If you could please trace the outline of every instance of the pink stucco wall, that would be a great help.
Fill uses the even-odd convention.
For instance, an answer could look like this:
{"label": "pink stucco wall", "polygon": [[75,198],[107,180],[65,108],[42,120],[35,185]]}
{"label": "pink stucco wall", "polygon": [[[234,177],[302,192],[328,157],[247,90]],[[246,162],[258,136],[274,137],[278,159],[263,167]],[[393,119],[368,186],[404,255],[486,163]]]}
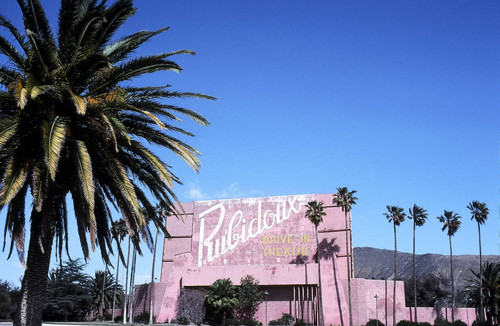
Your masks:
{"label": "pink stucco wall", "polygon": [[[347,276],[346,231],[348,235],[348,247],[352,253],[350,218],[347,227],[342,209],[331,206],[332,194],[320,195],[305,195],[206,201],[181,204],[185,213],[181,219],[170,215],[167,219],[167,228],[172,237],[165,240],[160,283],[155,284],[155,314],[159,323],[177,317],[177,303],[182,287],[207,287],[217,279],[230,278],[237,286],[244,275],[253,275],[270,294],[267,299],[267,320],[278,319],[284,312],[313,323],[317,319],[318,264],[314,261],[317,250],[314,225],[305,218],[305,205],[312,200],[324,201],[326,214],[318,229],[319,233],[323,311],[325,325],[340,325],[342,320],[348,326]],[[369,280],[351,278],[353,325],[362,325],[377,315],[384,324],[387,304],[387,325],[392,326],[392,314],[393,290],[391,281]],[[397,281],[396,306],[397,320],[410,319],[410,310],[404,306],[404,284]],[[419,308],[419,321],[433,322],[436,316],[433,308]],[[469,324],[473,321],[473,310],[458,310],[456,319],[461,319]],[[143,291],[143,298],[136,301],[138,306],[149,307],[148,291]],[[258,320],[265,322],[265,304],[262,304],[256,316]],[[379,297],[376,307],[375,294]]]}

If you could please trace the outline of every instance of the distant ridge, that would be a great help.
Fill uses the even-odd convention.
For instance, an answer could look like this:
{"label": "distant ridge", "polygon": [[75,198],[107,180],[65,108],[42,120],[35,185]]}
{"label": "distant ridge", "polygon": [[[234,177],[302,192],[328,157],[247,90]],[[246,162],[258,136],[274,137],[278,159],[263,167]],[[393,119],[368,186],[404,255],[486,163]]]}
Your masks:
{"label": "distant ridge", "polygon": [[[369,247],[358,247],[354,249],[354,274],[356,278],[377,279],[393,279],[394,261],[394,250],[380,249]],[[423,279],[428,275],[432,273],[449,277],[449,273],[450,263],[448,255],[430,254],[421,254],[416,256],[416,271],[418,279]],[[477,271],[479,264],[479,255],[454,255],[453,258],[455,281],[458,289],[462,289],[467,280],[473,277],[471,270]],[[398,262],[398,279],[410,279],[412,276],[412,253],[398,252],[397,258]],[[483,262],[490,261],[498,262],[500,259],[500,255],[483,255]]]}

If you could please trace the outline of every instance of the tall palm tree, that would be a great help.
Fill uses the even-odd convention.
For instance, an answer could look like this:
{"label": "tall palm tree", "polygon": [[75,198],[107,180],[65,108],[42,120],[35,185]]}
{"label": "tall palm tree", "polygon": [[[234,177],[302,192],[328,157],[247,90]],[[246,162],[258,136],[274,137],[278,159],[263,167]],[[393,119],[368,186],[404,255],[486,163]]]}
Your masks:
{"label": "tall palm tree", "polygon": [[323,304],[321,282],[321,263],[319,245],[318,232],[318,228],[319,224],[323,222],[323,216],[327,215],[324,211],[323,202],[321,201],[319,202],[314,200],[309,202],[306,206],[306,210],[305,217],[314,224],[315,228],[316,239],[317,247],[317,252],[318,276],[319,297],[320,321],[320,325],[324,326],[323,309]]}
{"label": "tall palm tree", "polygon": [[484,320],[483,296],[482,277],[483,270],[482,257],[481,234],[481,230],[480,225],[485,223],[488,217],[489,210],[486,204],[478,201],[471,201],[467,207],[470,211],[472,215],[471,220],[476,220],[478,227],[479,249],[479,280],[480,284],[479,289],[479,320]]}
{"label": "tall palm tree", "polygon": [[[118,219],[112,223],[112,233],[115,239],[118,247],[121,243],[123,241],[127,234],[126,222],[122,219]],[[113,293],[112,316],[112,321],[114,321],[115,316],[116,300],[116,296],[118,285],[118,278],[119,274],[120,260],[124,258],[118,254],[117,257],[117,264],[115,278],[115,283]],[[118,251],[121,252],[121,250]]]}
{"label": "tall palm tree", "polygon": [[351,290],[351,261],[350,248],[352,244],[350,240],[351,239],[349,231],[351,224],[348,218],[348,214],[350,211],[352,205],[356,205],[356,200],[359,199],[353,195],[358,191],[354,190],[349,192],[348,187],[341,187],[337,189],[337,194],[334,195],[332,200],[333,204],[337,207],[341,207],[343,212],[345,216],[346,236],[346,247],[347,263],[347,267],[348,295],[349,324],[348,325],[353,326],[352,317]]}
{"label": "tall palm tree", "polygon": [[413,271],[414,303],[414,307],[415,323],[419,322],[418,321],[417,312],[417,283],[415,265],[415,246],[416,226],[420,227],[424,224],[428,216],[425,209],[415,204],[412,208],[409,208],[409,213],[408,218],[413,220],[413,254],[412,265]]}
{"label": "tall palm tree", "polygon": [[[159,71],[180,71],[181,67],[170,59],[176,54],[194,54],[187,49],[155,55],[131,57],[134,51],[147,40],[167,30],[141,31],[110,43],[118,28],[136,12],[131,0],[118,0],[110,5],[98,0],[61,0],[57,32],[55,36],[39,0],[17,0],[23,16],[24,30],[19,29],[1,15],[0,24],[10,35],[6,37],[0,35],[0,52],[8,61],[8,65],[0,65],[0,207],[8,206],[5,227],[11,234],[10,255],[14,246],[24,264],[24,247],[26,198],[32,199],[30,240],[19,308],[15,325],[40,325],[53,239],[60,253],[68,244],[68,221],[66,200],[72,200],[81,245],[85,258],[98,246],[104,261],[109,263],[108,252],[112,251],[110,225],[112,204],[124,218],[133,243],[138,249],[142,238],[151,246],[151,236],[141,208],[153,213],[155,202],[169,208],[177,201],[171,187],[180,180],[171,172],[171,168],[144,144],[153,144],[171,151],[183,159],[195,170],[199,169],[198,151],[175,137],[175,133],[192,135],[177,125],[178,115],[183,115],[202,125],[208,125],[207,119],[190,110],[166,104],[164,99],[186,97],[213,98],[201,94],[175,91],[168,86],[152,87],[132,87],[129,81],[144,74]],[[158,216],[156,225],[164,229],[163,216]]]}
{"label": "tall palm tree", "polygon": [[447,230],[447,234],[449,238],[450,254],[450,273],[452,292],[452,307],[451,311],[452,319],[452,324],[454,324],[455,295],[454,281],[453,272],[453,266],[452,243],[451,238],[460,227],[461,223],[461,216],[457,213],[453,213],[452,211],[448,211],[444,210],[444,214],[436,218],[443,224],[442,231]]}
{"label": "tall palm tree", "polygon": [[404,212],[403,208],[397,206],[393,206],[387,205],[386,207],[388,212],[384,214],[390,223],[393,223],[394,233],[394,245],[395,249],[394,256],[394,264],[393,297],[393,326],[396,325],[396,291],[397,269],[397,241],[396,226],[399,226],[405,219],[406,215]]}

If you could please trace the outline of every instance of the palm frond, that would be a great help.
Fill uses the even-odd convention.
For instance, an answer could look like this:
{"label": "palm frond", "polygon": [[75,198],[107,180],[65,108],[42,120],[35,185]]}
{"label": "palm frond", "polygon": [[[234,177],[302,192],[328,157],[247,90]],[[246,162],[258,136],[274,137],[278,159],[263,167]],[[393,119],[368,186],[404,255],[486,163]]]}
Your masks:
{"label": "palm frond", "polygon": [[169,29],[169,27],[165,27],[156,31],[141,31],[131,35],[124,37],[119,40],[115,42],[110,44],[103,49],[102,53],[107,57],[111,63],[115,63],[123,60],[130,54],[135,50],[142,44],[154,36],[159,34]]}
{"label": "palm frond", "polygon": [[51,179],[54,181],[55,179],[61,152],[65,141],[68,127],[66,122],[62,117],[57,116],[50,124],[46,122],[43,124],[44,136],[45,155],[45,159],[46,165],[49,171]]}
{"label": "palm frond", "polygon": [[16,117],[5,117],[0,120],[0,147],[4,146],[11,137],[13,137],[15,134],[19,124],[19,119]]}
{"label": "palm frond", "polygon": [[91,231],[95,231],[95,227],[94,204],[95,193],[94,195],[94,180],[92,171],[92,167],[91,158],[87,150],[85,143],[81,141],[76,140],[74,141],[76,149],[74,152],[75,154],[75,162],[76,168],[80,183],[80,189],[87,204],[88,205],[90,229]]}
{"label": "palm frond", "polygon": [[29,51],[29,49],[26,45],[26,43],[24,35],[7,19],[4,16],[0,15],[0,26],[4,27],[4,28],[8,29],[11,34],[15,38],[19,45],[23,50],[26,55]]}
{"label": "palm frond", "polygon": [[11,159],[3,176],[2,181],[3,181],[2,186],[0,190],[0,205],[7,205],[12,200],[25,184],[28,175],[28,171],[29,167],[27,162],[15,162],[14,159]]}
{"label": "palm frond", "polygon": [[0,36],[0,54],[2,54],[6,56],[13,64],[15,64],[18,69],[25,72],[27,61],[26,57],[19,53],[17,49],[4,38],[5,37]]}

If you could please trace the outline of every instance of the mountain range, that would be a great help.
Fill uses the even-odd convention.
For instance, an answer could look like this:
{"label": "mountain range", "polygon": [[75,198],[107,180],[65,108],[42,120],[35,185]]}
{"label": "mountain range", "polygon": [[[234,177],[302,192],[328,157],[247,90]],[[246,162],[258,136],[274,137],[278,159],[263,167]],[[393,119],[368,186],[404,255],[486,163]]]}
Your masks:
{"label": "mountain range", "polygon": [[[377,279],[393,279],[394,275],[394,250],[380,249],[369,247],[358,247],[354,249],[354,274],[356,278]],[[430,254],[418,254],[415,259],[417,279],[425,279],[427,275],[433,273],[438,276],[449,278],[450,272],[450,260],[448,255]],[[479,267],[479,255],[454,255],[453,260],[455,284],[457,289],[462,289],[469,279],[474,277],[471,270],[478,271]],[[412,276],[412,253],[398,252],[397,257],[397,279],[410,279]],[[500,262],[500,255],[483,255],[483,262],[489,261]]]}

